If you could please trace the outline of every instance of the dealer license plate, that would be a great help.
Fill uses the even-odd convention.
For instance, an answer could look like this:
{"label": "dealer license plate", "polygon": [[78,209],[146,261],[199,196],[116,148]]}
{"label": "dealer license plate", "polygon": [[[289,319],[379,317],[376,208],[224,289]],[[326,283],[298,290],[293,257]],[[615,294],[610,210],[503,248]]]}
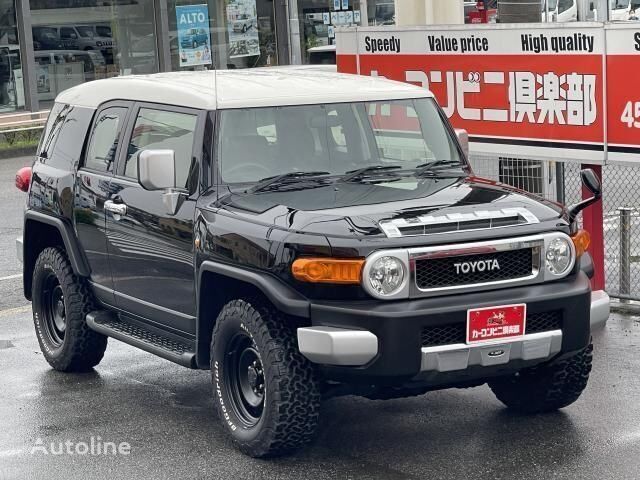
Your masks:
{"label": "dealer license plate", "polygon": [[473,309],[467,310],[467,331],[466,338],[467,344],[472,344],[512,338],[524,335],[526,324],[526,304],[516,304],[512,305],[498,306]]}

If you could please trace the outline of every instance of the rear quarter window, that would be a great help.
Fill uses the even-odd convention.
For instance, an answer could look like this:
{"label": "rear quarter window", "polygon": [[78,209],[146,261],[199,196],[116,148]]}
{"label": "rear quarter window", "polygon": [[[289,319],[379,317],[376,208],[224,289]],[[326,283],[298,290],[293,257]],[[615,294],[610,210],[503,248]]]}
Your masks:
{"label": "rear quarter window", "polygon": [[55,104],[50,113],[41,139],[37,154],[39,161],[53,167],[68,170],[73,170],[77,169],[88,130],[94,110],[86,108],[61,104]]}

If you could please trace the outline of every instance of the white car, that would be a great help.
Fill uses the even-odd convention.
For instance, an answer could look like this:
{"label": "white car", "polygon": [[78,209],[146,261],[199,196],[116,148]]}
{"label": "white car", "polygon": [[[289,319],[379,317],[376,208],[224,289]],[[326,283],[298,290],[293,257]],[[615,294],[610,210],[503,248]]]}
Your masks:
{"label": "white car", "polygon": [[578,9],[577,0],[546,0],[546,6],[544,0],[542,2],[542,13],[541,20],[544,22],[556,22],[563,23],[567,22],[578,21]]}
{"label": "white car", "polygon": [[610,5],[610,21],[617,21],[638,20],[638,13],[640,13],[640,0],[611,0]]}

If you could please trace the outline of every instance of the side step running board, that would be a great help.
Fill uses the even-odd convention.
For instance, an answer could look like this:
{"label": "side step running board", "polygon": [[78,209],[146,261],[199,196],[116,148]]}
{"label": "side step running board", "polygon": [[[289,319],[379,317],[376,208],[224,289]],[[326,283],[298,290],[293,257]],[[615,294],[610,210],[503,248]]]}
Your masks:
{"label": "side step running board", "polygon": [[87,315],[86,320],[89,327],[94,331],[113,338],[186,367],[195,369],[195,353],[186,341],[180,341],[173,338],[156,333],[142,327],[121,321],[114,313],[103,311],[93,311]]}

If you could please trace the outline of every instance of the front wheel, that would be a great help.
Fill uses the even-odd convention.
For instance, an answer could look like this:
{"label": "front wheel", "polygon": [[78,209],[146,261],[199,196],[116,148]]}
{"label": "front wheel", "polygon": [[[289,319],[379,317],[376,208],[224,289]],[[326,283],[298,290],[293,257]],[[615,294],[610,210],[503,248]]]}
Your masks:
{"label": "front wheel", "polygon": [[284,318],[268,307],[244,300],[235,300],[224,306],[216,321],[211,346],[211,366],[215,407],[219,417],[238,448],[243,452],[253,457],[263,457],[281,455],[297,449],[309,443],[314,437],[319,415],[320,398],[319,387],[313,367],[299,352],[296,346],[295,330],[286,326]]}
{"label": "front wheel", "polygon": [[489,382],[489,386],[499,400],[509,408],[524,413],[537,413],[548,412],[563,408],[575,402],[586,388],[591,370],[593,346],[591,345],[571,356],[551,364],[537,366],[524,370],[513,376],[500,378]]}

